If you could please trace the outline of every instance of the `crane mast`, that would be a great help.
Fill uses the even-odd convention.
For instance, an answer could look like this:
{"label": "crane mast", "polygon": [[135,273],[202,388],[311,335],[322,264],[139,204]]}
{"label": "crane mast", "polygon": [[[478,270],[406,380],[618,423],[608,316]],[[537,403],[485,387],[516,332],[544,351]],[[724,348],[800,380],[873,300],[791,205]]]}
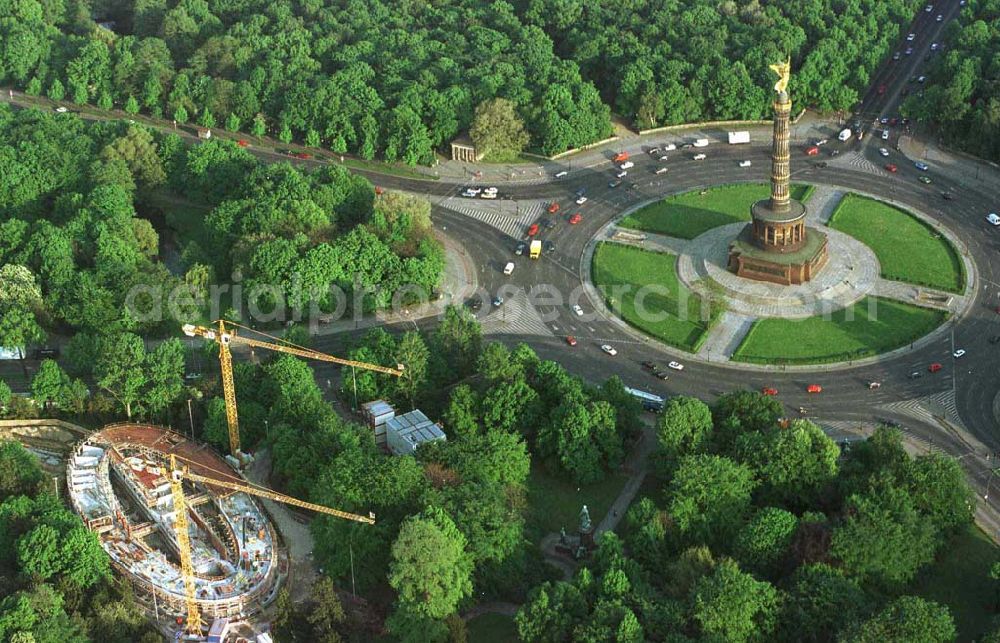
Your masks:
{"label": "crane mast", "polygon": [[375,516],[372,511],[366,516],[343,511],[304,501],[264,488],[248,484],[212,478],[191,472],[187,466],[179,467],[175,455],[170,454],[171,475],[170,481],[174,507],[176,513],[174,527],[180,556],[187,614],[187,623],[186,628],[188,633],[200,635],[203,623],[196,599],[196,588],[187,512],[187,505],[183,489],[184,479],[272,500],[344,519],[366,524],[375,524]]}
{"label": "crane mast", "polygon": [[214,342],[219,346],[219,356],[229,438],[230,454],[241,462],[239,427],[230,345],[234,343],[298,356],[382,373],[395,376],[403,376],[404,366],[398,363],[397,368],[392,368],[370,363],[336,357],[305,348],[262,341],[237,335],[235,329],[227,327],[223,320],[218,320],[218,329],[190,324],[183,324],[182,329],[187,336],[204,338]]}

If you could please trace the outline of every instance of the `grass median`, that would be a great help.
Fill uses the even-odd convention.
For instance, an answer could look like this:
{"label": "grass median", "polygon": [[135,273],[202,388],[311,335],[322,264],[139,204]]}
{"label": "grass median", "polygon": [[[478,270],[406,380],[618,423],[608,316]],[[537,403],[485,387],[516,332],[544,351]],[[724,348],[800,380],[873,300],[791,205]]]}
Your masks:
{"label": "grass median", "polygon": [[695,353],[718,316],[720,309],[693,293],[679,280],[676,270],[677,256],[669,254],[653,252],[629,246],[605,242],[598,245],[594,255],[592,276],[595,284],[601,291],[607,305],[631,325],[666,343]]}
{"label": "grass median", "polygon": [[849,307],[836,311],[828,316],[819,315],[803,319],[766,318],[757,320],[732,356],[733,361],[767,364],[810,364],[848,361],[871,356],[910,344],[943,323],[948,315],[944,312],[915,306],[885,298],[867,297]]}
{"label": "grass median", "polygon": [[932,227],[909,213],[890,205],[871,199],[848,193],[841,201],[828,222],[830,227],[850,235],[867,245],[876,254],[881,266],[881,276],[887,279],[926,286],[955,293],[963,292],[965,279],[962,261],[951,243]]}
{"label": "grass median", "polygon": [[[732,184],[678,194],[646,206],[626,217],[619,223],[620,227],[686,239],[692,239],[715,227],[750,220],[750,208],[753,203],[770,196],[770,186],[766,184]],[[805,202],[813,192],[813,186],[794,183],[791,187],[791,198]]]}

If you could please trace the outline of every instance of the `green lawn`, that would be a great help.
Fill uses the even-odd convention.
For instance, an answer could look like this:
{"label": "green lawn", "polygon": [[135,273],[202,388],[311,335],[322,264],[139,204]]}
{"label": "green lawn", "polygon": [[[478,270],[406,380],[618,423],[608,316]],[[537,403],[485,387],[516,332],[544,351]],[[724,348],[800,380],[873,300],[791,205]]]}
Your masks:
{"label": "green lawn", "polygon": [[[632,325],[666,343],[694,353],[721,311],[709,302],[705,302],[703,315],[703,300],[689,290],[679,281],[676,271],[676,256],[613,243],[601,243],[596,250],[593,261],[593,281],[601,291],[608,306]],[[652,291],[643,288],[654,284],[661,287]],[[636,306],[640,301],[643,315]]]}
{"label": "green lawn", "polygon": [[467,621],[468,641],[478,643],[517,643],[519,640],[516,626],[512,617],[494,613],[486,613]]}
{"label": "green lawn", "polygon": [[884,203],[849,193],[842,200],[831,217],[829,226],[854,237],[869,246],[876,254],[881,265],[881,274],[883,278],[927,286],[961,294],[964,284],[963,265],[954,247],[931,227],[905,211]]}
{"label": "green lawn", "polygon": [[558,533],[564,526],[568,534],[575,532],[579,524],[579,514],[583,504],[587,505],[594,526],[601,521],[612,503],[624,487],[627,477],[620,474],[610,474],[601,482],[580,486],[565,479],[552,475],[540,464],[533,463],[527,484],[528,488],[528,509],[527,522],[529,530],[539,537],[549,533]]}
{"label": "green lawn", "polygon": [[870,356],[908,344],[932,330],[946,319],[946,313],[882,298],[868,297],[845,309],[838,310],[825,318],[821,315],[802,319],[765,318],[757,320],[732,357],[736,361],[775,364],[805,364],[844,361]]}
{"label": "green lawn", "polygon": [[951,612],[958,629],[958,641],[976,640],[989,629],[993,613],[992,601],[996,595],[996,582],[988,578],[991,565],[1000,559],[1000,551],[981,530],[971,525],[967,530],[957,535],[941,549],[937,560],[920,574],[913,584],[909,592],[947,606]]}
{"label": "green lawn", "polygon": [[[713,228],[723,225],[750,220],[750,207],[754,202],[770,197],[770,186],[766,184],[734,184],[715,187],[705,190],[697,190],[669,197],[661,201],[648,205],[624,218],[618,225],[622,227],[687,239],[692,239]],[[805,202],[812,193],[814,187],[801,184],[792,184],[791,189],[791,198]]]}

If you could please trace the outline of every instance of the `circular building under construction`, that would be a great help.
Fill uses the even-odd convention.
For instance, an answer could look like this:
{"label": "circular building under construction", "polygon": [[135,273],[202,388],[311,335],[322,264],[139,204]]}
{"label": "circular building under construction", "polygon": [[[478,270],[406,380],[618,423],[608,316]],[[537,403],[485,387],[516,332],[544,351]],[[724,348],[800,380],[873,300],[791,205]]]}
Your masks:
{"label": "circular building under construction", "polygon": [[[114,424],[93,433],[76,446],[67,463],[67,482],[71,503],[90,529],[98,534],[115,570],[130,581],[138,597],[151,608],[175,617],[191,613],[188,595],[192,593],[199,612],[209,619],[252,615],[272,600],[286,572],[288,561],[283,552],[279,553],[277,534],[256,499],[240,488],[254,488],[221,457],[205,445],[191,441],[180,434],[161,427],[136,424]],[[191,578],[185,579],[182,564],[184,547],[190,551]],[[172,479],[172,460],[191,474]],[[182,491],[179,501],[186,508],[178,521],[177,494]],[[176,529],[187,524],[187,538]]]}

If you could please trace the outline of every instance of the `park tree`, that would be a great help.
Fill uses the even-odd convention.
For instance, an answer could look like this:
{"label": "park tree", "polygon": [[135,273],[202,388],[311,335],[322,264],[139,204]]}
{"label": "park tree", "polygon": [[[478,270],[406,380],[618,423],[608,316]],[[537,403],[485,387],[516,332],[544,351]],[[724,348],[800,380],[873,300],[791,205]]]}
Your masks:
{"label": "park tree", "polygon": [[198,124],[206,128],[211,128],[215,126],[216,120],[214,116],[208,107],[205,107],[199,116],[198,120]]}
{"label": "park tree", "polygon": [[347,617],[333,582],[329,577],[324,575],[319,578],[313,586],[311,594],[312,607],[306,618],[312,629],[312,640],[323,643],[340,643],[343,639],[338,631],[343,629]]}
{"label": "park tree", "polygon": [[265,117],[259,113],[254,115],[251,127],[251,133],[257,137],[263,137],[267,132]]}
{"label": "park tree", "polygon": [[579,588],[573,583],[560,581],[544,583],[530,592],[526,603],[521,606],[515,617],[515,621],[520,639],[528,643],[541,643],[545,641],[562,641],[571,640],[575,627],[587,617],[588,609],[587,600]]}
{"label": "park tree", "polygon": [[143,341],[140,337],[132,333],[115,333],[101,338],[101,350],[94,365],[94,373],[98,386],[111,395],[124,407],[127,417],[131,419],[135,405],[142,400],[142,393],[148,382],[148,376],[145,368],[146,354]]}
{"label": "park tree", "polygon": [[40,492],[47,481],[46,477],[39,466],[37,458],[29,452],[18,442],[11,440],[2,440],[0,444],[0,502],[12,496],[32,496]]}
{"label": "park tree", "polygon": [[175,109],[173,113],[173,120],[183,124],[187,122],[189,117],[188,110],[182,105],[178,105]]}
{"label": "park tree", "polygon": [[956,640],[955,625],[948,608],[931,601],[916,596],[901,596],[891,602],[871,618],[849,632],[842,640],[852,643],[907,643],[918,641],[929,643],[943,643]]}
{"label": "park tree", "polygon": [[698,580],[693,587],[690,598],[692,616],[703,636],[733,642],[756,640],[768,640],[775,629],[779,614],[780,596],[777,590],[767,582],[756,580],[753,576],[742,571],[733,560],[724,559],[716,565],[714,571]]}
{"label": "park tree", "polygon": [[403,375],[399,377],[397,389],[401,395],[405,396],[411,407],[415,406],[417,397],[423,390],[427,383],[429,352],[420,333],[409,331],[403,334],[396,349],[396,354],[399,363],[404,365]]}
{"label": "park tree", "polygon": [[897,590],[910,581],[922,566],[932,561],[938,542],[938,532],[935,526],[921,516],[908,492],[886,477],[875,480],[867,493],[851,495],[846,501],[846,519],[833,531],[830,552],[848,573],[865,585],[887,590]]}
{"label": "park tree", "polygon": [[772,507],[767,507],[757,512],[737,533],[733,549],[735,557],[743,567],[767,578],[774,578],[778,576],[798,526],[798,518],[793,514],[785,510]]}
{"label": "park tree", "polygon": [[240,118],[235,112],[231,112],[227,117],[225,123],[225,129],[231,132],[238,132],[240,129],[242,123]]}
{"label": "park tree", "polygon": [[51,403],[60,404],[66,397],[66,392],[70,384],[70,378],[54,359],[46,359],[41,362],[38,370],[32,379],[31,385],[32,395],[36,402],[46,408]]}
{"label": "park tree", "polygon": [[392,561],[389,574],[389,583],[397,591],[399,604],[404,609],[432,619],[442,619],[454,612],[459,602],[471,593],[472,560],[466,549],[467,541],[451,519],[441,509],[429,509],[404,521],[392,546]]}
{"label": "park tree", "polygon": [[736,448],[739,458],[753,469],[761,483],[758,492],[763,501],[801,510],[816,505],[831,488],[837,473],[837,463],[840,451],[836,444],[815,424],[806,420],[793,420],[787,428],[774,428],[763,431],[744,434],[737,439]]}
{"label": "park tree", "polygon": [[700,452],[708,445],[712,431],[712,418],[711,411],[705,403],[695,397],[674,396],[666,402],[662,413],[657,422],[657,438],[661,456],[667,469],[671,468],[679,458]]}
{"label": "park tree", "polygon": [[868,608],[868,598],[856,581],[845,576],[842,570],[823,563],[800,566],[792,576],[783,611],[782,628],[787,638],[812,643],[817,643],[838,639],[837,634],[859,624]]}
{"label": "park tree", "polygon": [[713,421],[715,431],[713,440],[717,449],[723,453],[729,453],[734,449],[737,438],[743,434],[753,432],[762,432],[775,427],[778,421],[784,414],[782,404],[772,396],[768,396],[758,392],[745,390],[729,393],[721,396],[712,407]]}
{"label": "park tree", "polygon": [[495,98],[484,102],[477,106],[470,131],[470,135],[478,153],[488,156],[516,155],[526,147],[529,141],[529,135],[516,111],[515,103],[503,98]]}
{"label": "park tree", "polygon": [[119,159],[125,162],[139,184],[153,189],[166,181],[166,175],[162,161],[158,155],[158,148],[152,134],[147,128],[134,125],[130,125],[124,135],[109,143],[101,152],[101,158],[105,160],[112,160]]}
{"label": "park tree", "polygon": [[[41,292],[35,276],[26,266],[14,264],[4,264],[0,269],[0,284],[4,285],[0,293],[0,345],[25,349],[28,344],[42,342],[45,338],[45,334],[36,317],[36,310],[40,310],[42,306]],[[23,360],[26,356],[22,350],[22,369],[24,365]]]}
{"label": "park tree", "polygon": [[467,384],[461,384],[453,388],[448,403],[442,415],[443,424],[451,439],[460,438],[466,438],[474,435],[479,432],[478,408],[479,404],[478,397],[473,389]]}
{"label": "park tree", "polygon": [[129,114],[134,116],[139,113],[140,109],[139,103],[133,95],[129,95],[124,105],[124,111]]}
{"label": "park tree", "polygon": [[152,414],[163,412],[174,402],[179,398],[184,388],[184,348],[179,339],[173,338],[161,343],[151,352],[146,357],[144,366],[148,374],[148,382],[143,398],[145,408]]}
{"label": "park tree", "polygon": [[934,526],[943,534],[950,534],[972,523],[975,507],[975,496],[966,479],[965,473],[956,459],[940,453],[932,453],[918,456],[909,463],[906,469],[906,486],[917,510],[927,517]]}
{"label": "park tree", "polygon": [[751,494],[756,485],[752,471],[747,467],[722,456],[702,454],[682,457],[674,476],[668,485],[667,492],[669,498],[667,510],[676,528],[685,541],[690,543],[720,545],[728,542],[738,529],[750,507]]}

